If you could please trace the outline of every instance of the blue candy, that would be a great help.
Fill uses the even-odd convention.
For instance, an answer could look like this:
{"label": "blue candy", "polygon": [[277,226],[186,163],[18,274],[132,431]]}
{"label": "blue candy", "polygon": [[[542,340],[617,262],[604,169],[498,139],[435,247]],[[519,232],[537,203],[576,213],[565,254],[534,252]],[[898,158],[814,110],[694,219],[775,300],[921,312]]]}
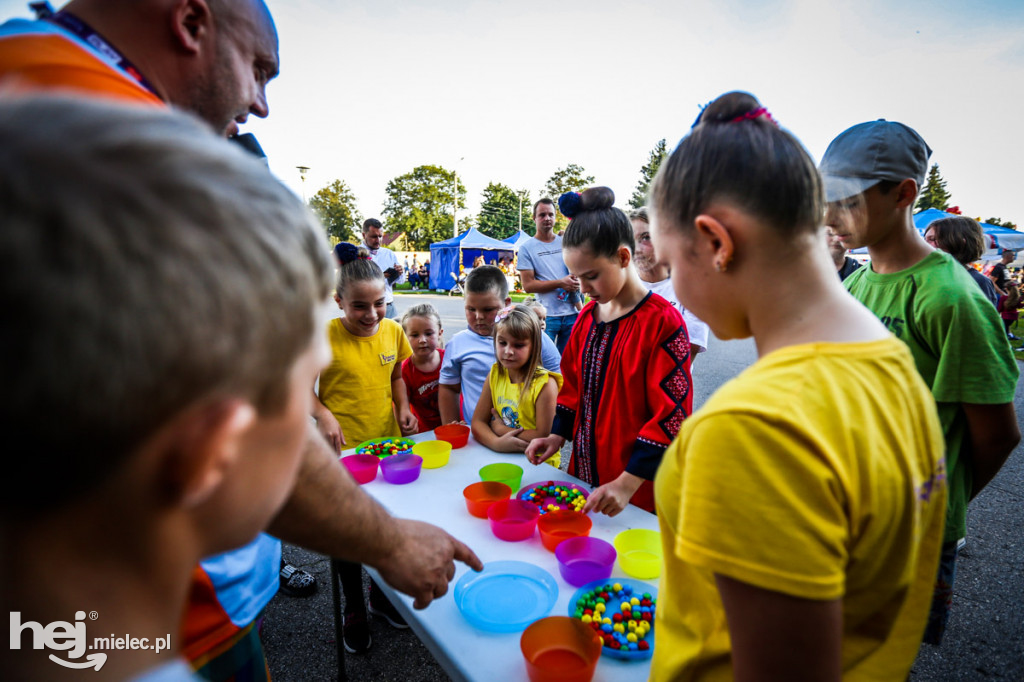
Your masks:
{"label": "blue candy", "polygon": [[611,633],[613,632],[613,628],[611,624],[603,624],[601,630],[606,633]]}

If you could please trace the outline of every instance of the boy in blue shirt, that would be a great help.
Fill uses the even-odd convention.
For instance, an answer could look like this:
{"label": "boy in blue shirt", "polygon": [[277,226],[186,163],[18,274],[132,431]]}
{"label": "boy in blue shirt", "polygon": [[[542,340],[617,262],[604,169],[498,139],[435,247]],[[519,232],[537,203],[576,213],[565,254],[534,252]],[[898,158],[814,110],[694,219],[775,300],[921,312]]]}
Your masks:
{"label": "boy in blue shirt", "polygon": [[[468,425],[481,394],[489,372],[495,362],[493,332],[496,316],[501,309],[511,304],[506,277],[498,267],[487,265],[472,269],[467,277],[465,285],[466,292],[464,305],[468,328],[456,334],[446,346],[444,359],[440,372],[440,387],[438,399],[442,423],[462,422]],[[555,345],[546,335],[542,335],[542,365],[551,372],[560,372],[561,357]]]}

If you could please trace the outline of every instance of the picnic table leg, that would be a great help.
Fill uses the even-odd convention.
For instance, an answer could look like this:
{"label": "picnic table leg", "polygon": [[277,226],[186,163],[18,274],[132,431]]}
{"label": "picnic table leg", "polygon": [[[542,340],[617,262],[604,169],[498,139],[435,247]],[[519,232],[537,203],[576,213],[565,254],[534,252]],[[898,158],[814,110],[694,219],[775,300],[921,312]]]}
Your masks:
{"label": "picnic table leg", "polygon": [[337,681],[342,682],[347,680],[345,661],[344,636],[344,625],[341,604],[341,586],[337,560],[331,559],[330,563],[331,569],[331,583],[333,603],[337,667]]}

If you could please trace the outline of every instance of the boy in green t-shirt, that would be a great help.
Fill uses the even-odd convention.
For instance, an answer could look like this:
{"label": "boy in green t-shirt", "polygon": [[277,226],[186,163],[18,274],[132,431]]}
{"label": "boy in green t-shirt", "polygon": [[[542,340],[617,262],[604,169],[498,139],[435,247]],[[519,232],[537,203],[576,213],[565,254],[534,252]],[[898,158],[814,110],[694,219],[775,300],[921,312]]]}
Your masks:
{"label": "boy in green t-shirt", "polygon": [[1018,370],[995,310],[963,268],[945,253],[931,248],[918,233],[912,219],[912,208],[925,176],[931,150],[916,131],[900,123],[880,120],[852,126],[832,141],[821,162],[828,204],[826,223],[849,249],[867,246],[871,260],[870,267],[862,268],[843,281],[847,289],[880,318],[890,331],[909,346],[918,369],[936,400],[945,438],[949,495],[942,557],[925,642],[940,644],[950,609],[958,540],[965,537],[966,505],[997,473],[1020,438],[1013,402]]}

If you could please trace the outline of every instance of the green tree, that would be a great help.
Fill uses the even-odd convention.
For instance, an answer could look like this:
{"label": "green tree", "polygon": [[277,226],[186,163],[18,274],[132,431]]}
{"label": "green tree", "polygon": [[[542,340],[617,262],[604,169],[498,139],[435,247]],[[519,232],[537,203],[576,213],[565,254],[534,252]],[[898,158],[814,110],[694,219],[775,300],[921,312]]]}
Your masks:
{"label": "green tree", "polygon": [[356,197],[343,180],[334,180],[333,182],[317,191],[308,201],[310,207],[321,221],[332,242],[357,240],[361,229],[362,218],[356,207]]}
{"label": "green tree", "polygon": [[947,183],[941,176],[939,166],[936,164],[930,168],[924,189],[920,194],[916,203],[915,207],[918,212],[932,208],[945,211],[949,204],[951,197],[950,192],[946,189]]}
{"label": "green tree", "polygon": [[[533,226],[529,193],[525,189],[518,192],[503,184],[491,182],[482,193],[482,200],[477,222],[481,232],[496,239],[504,239],[518,232],[521,219],[524,230]],[[522,203],[519,202],[522,195]]]}
{"label": "green tree", "polygon": [[986,223],[991,225],[1005,227],[1010,229],[1017,230],[1018,229],[1016,224],[1008,220],[1004,220],[999,218],[991,217],[984,220],[979,219],[978,222]]}
{"label": "green tree", "polygon": [[656,175],[660,165],[667,155],[666,139],[661,139],[650,153],[648,161],[640,170],[640,180],[628,204],[634,208],[639,208],[646,205],[650,184]]}
{"label": "green tree", "polygon": [[[416,250],[427,250],[431,243],[453,237],[453,206],[457,197],[459,210],[465,210],[466,187],[457,178],[454,172],[435,165],[424,165],[417,167],[407,174],[391,179],[386,188],[387,197],[383,212],[388,231],[392,233],[406,232],[409,248]],[[469,216],[463,213],[459,218],[460,228],[464,227]]]}
{"label": "green tree", "polygon": [[556,170],[546,183],[541,196],[546,196],[555,201],[556,211],[556,219],[555,232],[561,232],[568,223],[568,219],[561,214],[557,207],[558,198],[564,193],[571,191],[580,192],[595,182],[595,177],[586,175],[583,166],[571,163],[567,166]]}

